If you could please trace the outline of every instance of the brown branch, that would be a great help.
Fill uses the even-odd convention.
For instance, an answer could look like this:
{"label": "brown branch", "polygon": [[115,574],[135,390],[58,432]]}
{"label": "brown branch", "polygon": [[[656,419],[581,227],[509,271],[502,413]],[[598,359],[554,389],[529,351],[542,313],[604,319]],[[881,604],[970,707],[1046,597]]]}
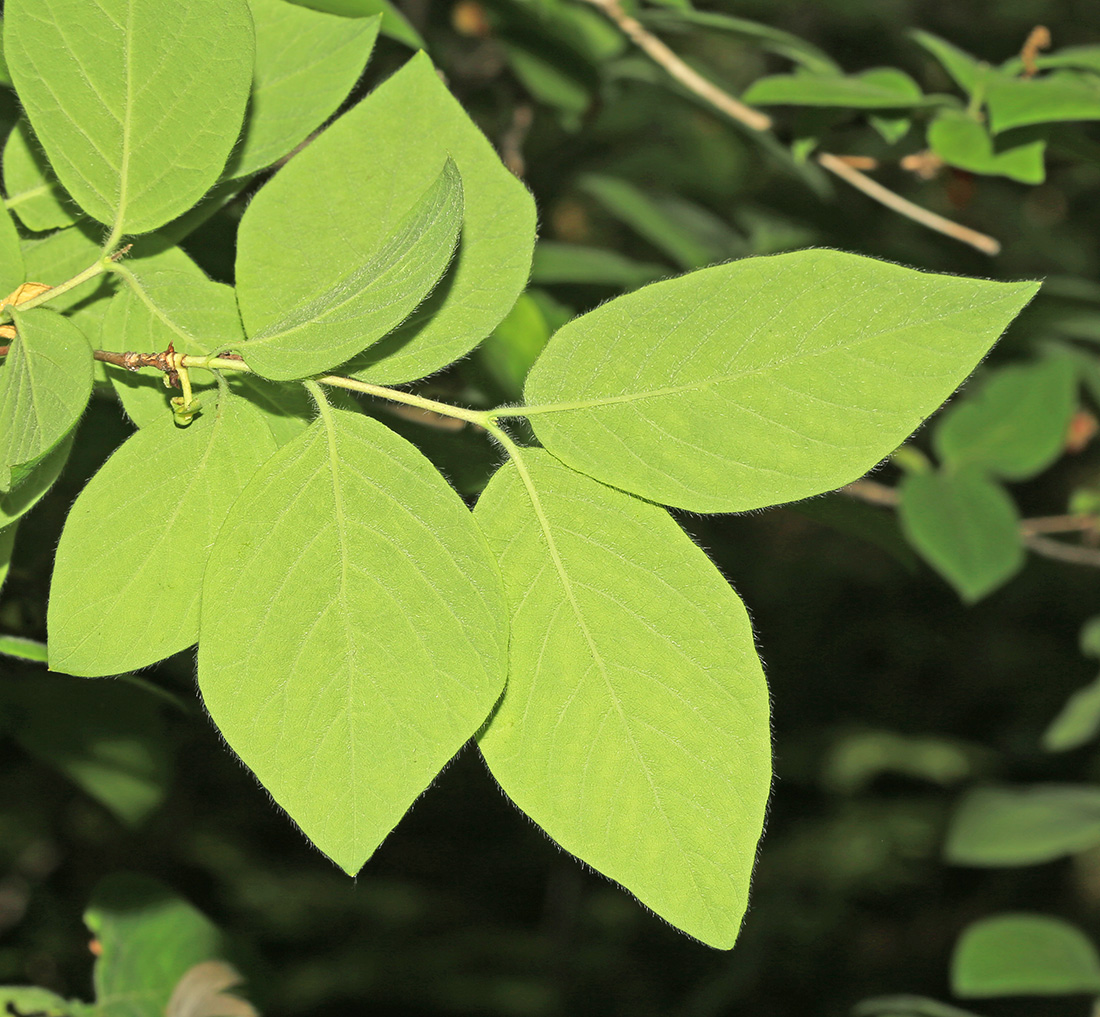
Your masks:
{"label": "brown branch", "polygon": [[988,255],[998,255],[1002,245],[995,238],[959,224],[920,206],[897,194],[864,174],[839,157],[827,152],[819,152],[815,158],[819,164],[868,196],[894,211],[924,226],[967,244]]}
{"label": "brown branch", "polygon": [[640,48],[673,77],[691,91],[731,118],[754,130],[763,131],[771,129],[772,121],[769,116],[748,106],[704,78],[688,65],[663,42],[623,10],[618,0],[585,0],[605,13]]}
{"label": "brown branch", "polygon": [[1045,557],[1070,563],[1096,567],[1100,567],[1100,550],[1066,543],[1035,534],[1023,534],[1023,541],[1030,550]]}

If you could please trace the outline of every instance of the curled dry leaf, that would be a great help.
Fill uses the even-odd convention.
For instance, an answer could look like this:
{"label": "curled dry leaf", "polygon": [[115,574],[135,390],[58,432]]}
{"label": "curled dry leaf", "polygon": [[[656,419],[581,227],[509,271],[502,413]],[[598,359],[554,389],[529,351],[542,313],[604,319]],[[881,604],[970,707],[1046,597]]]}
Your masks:
{"label": "curled dry leaf", "polygon": [[[0,306],[9,304],[17,306],[31,299],[52,288],[50,284],[35,282],[25,282],[20,285],[0,302]],[[0,325],[0,339],[14,339],[17,333],[13,324]]]}
{"label": "curled dry leaf", "polygon": [[165,1012],[165,1017],[259,1017],[259,1012],[248,1002],[225,991],[240,984],[244,981],[238,971],[225,961],[213,960],[197,964],[187,971],[176,986]]}

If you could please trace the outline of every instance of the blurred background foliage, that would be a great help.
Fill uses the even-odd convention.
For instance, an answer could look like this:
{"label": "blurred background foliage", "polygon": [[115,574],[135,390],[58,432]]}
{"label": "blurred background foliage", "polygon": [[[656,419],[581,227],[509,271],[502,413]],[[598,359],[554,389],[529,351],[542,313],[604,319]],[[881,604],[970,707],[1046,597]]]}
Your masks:
{"label": "blurred background foliage", "polygon": [[[963,930],[1002,911],[1055,914],[1100,941],[1100,758],[1094,745],[1096,638],[1079,646],[1079,630],[1097,610],[1097,568],[1021,553],[974,577],[930,568],[903,538],[894,510],[836,496],[747,516],[680,519],[750,604],[773,694],[777,780],[750,911],[737,949],[719,954],[683,937],[555,847],[499,794],[472,746],[464,749],[353,882],[309,847],[223,746],[197,703],[190,653],[140,676],[96,683],[50,676],[35,664],[0,659],[0,981],[44,986],[66,996],[90,998],[92,959],[81,915],[105,876],[125,870],[157,879],[200,909],[228,936],[256,1006],[273,1015],[671,1015],[940,1014],[927,999],[952,1000],[952,954]],[[616,293],[702,264],[814,245],[834,247],[937,271],[1007,278],[1048,277],[1044,293],[1012,329],[963,396],[1021,405],[1010,372],[1072,362],[1075,367],[1019,428],[1026,455],[989,472],[1023,518],[1095,512],[1100,492],[1100,450],[1088,431],[1100,384],[1094,344],[1100,339],[1100,137],[1095,123],[1058,124],[1048,132],[1042,183],[948,168],[924,180],[898,165],[925,147],[922,113],[774,106],[775,134],[764,137],[735,125],[671,82],[596,9],[567,0],[405,0],[356,94],[395,70],[421,37],[455,93],[537,197],[542,223],[531,289],[478,354],[430,381],[432,390],[472,404],[518,399],[525,370],[554,327]],[[707,10],[758,23],[733,31],[670,1],[642,18],[690,64],[734,94],[798,61],[812,69],[900,68],[927,93],[960,93],[941,63],[907,33],[920,28],[996,65],[1015,56],[1037,22],[1049,27],[1056,48],[1100,44],[1100,18],[1088,0],[728,0]],[[0,632],[43,639],[50,562],[68,505],[129,428],[113,403],[94,400],[64,475],[25,519],[0,605]],[[919,204],[997,237],[1004,250],[994,259],[885,209],[800,157],[822,138],[831,151],[880,159],[875,177]],[[873,478],[883,485],[918,484],[976,443],[950,408]],[[485,441],[386,416],[439,462],[463,493],[474,497],[498,459]],[[193,232],[185,246],[214,277],[231,280],[233,235],[247,192]],[[1089,1013],[1088,986],[1036,1000],[1015,996],[957,1004],[994,1016]],[[1040,818],[1044,848],[1019,829],[1018,800],[989,799],[1059,785],[1052,814],[1072,828],[1060,842]],[[992,814],[1010,830],[992,843],[1025,845],[997,862],[982,844]],[[310,0],[351,14],[380,8],[350,0]],[[1054,439],[1034,439],[1054,419]]]}

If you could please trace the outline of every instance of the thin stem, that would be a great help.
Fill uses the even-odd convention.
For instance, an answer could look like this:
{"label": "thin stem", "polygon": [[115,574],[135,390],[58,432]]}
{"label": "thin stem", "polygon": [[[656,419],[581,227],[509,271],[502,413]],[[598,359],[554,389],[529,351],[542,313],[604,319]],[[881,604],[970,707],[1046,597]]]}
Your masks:
{"label": "thin stem", "polygon": [[885,187],[831,153],[819,152],[815,158],[819,164],[876,201],[924,226],[967,244],[990,256],[997,255],[1001,249],[1001,244],[995,238],[959,224],[913,203]]}
{"label": "thin stem", "polygon": [[107,271],[109,262],[103,258],[68,280],[44,291],[39,295],[19,304],[17,309],[24,311],[32,309],[51,300],[100,275]]}
{"label": "thin stem", "polygon": [[492,432],[491,423],[491,414],[496,411],[476,411],[454,406],[416,395],[346,377],[334,375],[325,375],[316,379],[320,384],[338,387],[415,407],[442,415],[459,419],[484,427]]}
{"label": "thin stem", "polygon": [[585,0],[605,13],[640,48],[673,77],[691,91],[734,120],[754,130],[763,131],[770,129],[772,125],[771,117],[750,107],[704,78],[688,65],[663,42],[623,10],[618,0]]}

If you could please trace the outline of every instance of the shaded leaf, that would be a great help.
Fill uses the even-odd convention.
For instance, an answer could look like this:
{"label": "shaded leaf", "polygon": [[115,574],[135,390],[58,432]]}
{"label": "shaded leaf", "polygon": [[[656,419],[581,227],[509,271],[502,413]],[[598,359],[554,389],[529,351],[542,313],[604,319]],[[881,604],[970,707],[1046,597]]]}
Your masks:
{"label": "shaded leaf", "polygon": [[930,147],[942,160],[950,165],[979,174],[1002,176],[1030,184],[1042,183],[1045,178],[1044,156],[1046,143],[1043,139],[1028,141],[1008,148],[996,149],[994,140],[983,125],[965,112],[948,109],[940,112],[928,128],[927,140]]}
{"label": "shaded leaf", "polygon": [[0,366],[0,491],[9,491],[21,479],[13,468],[36,463],[54,448],[76,424],[91,395],[93,358],[91,349],[83,334],[64,317],[45,307],[27,311],[13,310],[18,337]]}
{"label": "shaded leaf", "polygon": [[101,676],[147,666],[189,646],[198,640],[201,584],[207,558],[231,505],[276,447],[261,413],[245,400],[226,394],[183,429],[169,416],[137,431],[115,452],[83,490],[69,514],[60,540],[50,591],[48,622],[51,668],[73,675]]}
{"label": "shaded leaf", "polygon": [[535,249],[532,265],[531,280],[533,284],[544,285],[570,283],[613,287],[619,289],[633,289],[669,274],[669,269],[660,265],[635,261],[615,251],[574,244],[540,240]]}
{"label": "shaded leaf", "polygon": [[357,871],[436,774],[483,722],[504,684],[506,621],[499,576],[484,541],[461,500],[420,453],[381,424],[363,416],[325,407],[323,417],[268,461],[236,503],[218,537],[204,580],[198,678],[207,708],[225,738],[310,839],[350,874]]}
{"label": "shaded leaf", "polygon": [[[328,233],[310,221],[313,206],[333,204],[340,199],[321,182],[310,180],[321,160],[331,160],[341,171],[351,133],[330,128],[305,154],[291,162],[251,203],[241,224],[237,263],[237,295],[247,339],[237,347],[254,372],[276,380],[301,379],[338,365],[370,346],[408,317],[439,280],[452,258],[462,222],[463,190],[456,165],[449,157],[435,180],[421,195],[403,193],[393,201],[412,200],[389,233],[366,229],[367,213],[356,217],[351,201],[343,208],[345,227]],[[297,260],[290,266],[281,244],[273,243],[273,231],[289,212],[300,218],[303,244],[292,249]],[[369,139],[361,134],[353,142],[361,146]],[[355,120],[339,121],[354,126]]]}
{"label": "shaded leaf", "polygon": [[10,0],[5,6],[5,52],[20,100],[58,178],[77,203],[93,217],[126,233],[147,233],[190,208],[217,179],[240,130],[249,92],[254,44],[251,20],[246,0],[207,0],[200,4],[120,0],[107,9],[97,0]]}
{"label": "shaded leaf", "polygon": [[28,638],[6,635],[0,635],[0,654],[35,663],[46,663],[48,658],[46,645],[37,641]]}
{"label": "shaded leaf", "polygon": [[980,82],[984,81],[990,72],[989,66],[951,43],[926,31],[917,30],[909,33],[910,37],[934,57],[935,57],[960,88],[968,94],[972,94]]}
{"label": "shaded leaf", "polygon": [[1046,469],[1063,453],[1070,420],[1076,408],[1076,381],[1073,363],[1059,357],[1028,365],[1007,367],[992,373],[972,395],[969,391],[945,413],[934,432],[934,445],[937,453],[952,470],[973,465],[1010,480],[1024,480]]}
{"label": "shaded leaf", "polygon": [[925,104],[925,98],[918,85],[903,72],[887,68],[878,68],[856,75],[847,76],[836,74],[802,72],[789,75],[774,75],[758,79],[742,95],[743,101],[752,105],[788,105],[870,109],[915,107]]}
{"label": "shaded leaf", "polygon": [[9,571],[17,527],[17,524],[12,523],[0,528],[0,590],[1,592]]}
{"label": "shaded leaf", "polygon": [[8,207],[17,214],[26,228],[33,231],[41,231],[73,225],[81,214],[56,177],[32,132],[26,118],[21,118],[11,132],[4,146],[2,159],[4,184],[8,197]]}
{"label": "shaded leaf", "polygon": [[953,864],[990,867],[1035,864],[1087,850],[1100,844],[1100,789],[1071,785],[1042,784],[1029,787],[990,787],[974,789],[960,801],[953,816],[944,850],[946,859]]}
{"label": "shaded leaf", "polygon": [[11,212],[5,209],[0,211],[0,293],[9,294],[22,284],[26,278],[24,261],[22,253],[20,240]]}
{"label": "shaded leaf", "polygon": [[1043,733],[1042,744],[1047,751],[1058,752],[1074,749],[1092,740],[1100,729],[1100,677],[1072,694],[1059,713],[1051,722]]}
{"label": "shaded leaf", "polygon": [[500,562],[512,619],[508,686],[479,741],[487,763],[506,793],[561,846],[624,886],[667,921],[714,947],[732,948],[741,922],[770,783],[770,736],[767,692],[744,606],[715,568],[663,510],[573,472],[542,451],[525,450],[522,457],[538,498],[534,507],[514,461],[498,471],[479,501],[475,514]]}
{"label": "shaded leaf", "polygon": [[741,511],[809,496],[850,483],[895,449],[960,383],[1037,288],[1035,283],[1002,283],[927,274],[835,251],[817,250],[739,261],[647,286],[573,320],[554,334],[527,379],[525,412],[542,444],[567,465],[650,500],[702,512]]}
{"label": "shaded leaf", "polygon": [[414,49],[426,49],[426,43],[400,10],[388,0],[291,0],[291,2],[317,11],[326,12],[346,17],[363,18],[381,14],[381,33]]}
{"label": "shaded leaf", "polygon": [[986,98],[990,116],[990,125],[995,134],[1017,127],[1043,123],[1100,119],[1100,75],[1070,71],[1058,71],[1044,77],[1027,79],[1000,76],[989,83]]}
{"label": "shaded leaf", "polygon": [[663,29],[686,25],[717,32],[726,32],[753,44],[765,51],[786,57],[811,71],[822,73],[840,72],[840,68],[826,53],[802,38],[769,25],[713,11],[696,11],[686,4],[683,10],[659,10],[643,9],[640,15],[644,23]]}
{"label": "shaded leaf", "polygon": [[118,874],[106,878],[97,886],[84,917],[88,927],[95,935],[102,949],[93,971],[97,1017],[163,1017],[176,985],[195,965],[218,957],[223,947],[223,935],[202,913],[157,881],[140,875]]}
{"label": "shaded leaf", "polygon": [[1024,564],[1024,551],[1019,532],[1019,518],[1013,501],[1001,486],[978,472],[971,470],[952,474],[909,474],[900,485],[899,519],[906,537],[923,558],[954,588],[964,602],[972,604],[1007,582]]}
{"label": "shaded leaf", "polygon": [[37,675],[29,679],[10,679],[0,683],[0,717],[8,731],[28,753],[57,770],[129,825],[137,825],[161,804],[166,794],[170,771],[169,745],[159,699],[125,681],[94,683],[56,675]]}
{"label": "shaded leaf", "polygon": [[963,997],[994,997],[1010,995],[1052,995],[1094,993],[1100,991],[1100,957],[1090,939],[1078,928],[1056,918],[1040,914],[1004,913],[974,922],[965,929],[957,942],[951,963],[952,992]]}
{"label": "shaded leaf", "polygon": [[31,986],[0,986],[0,1004],[3,1008],[2,1012],[6,1014],[35,1015],[33,1017],[90,1017],[91,1008],[79,1001],[67,1000],[45,989]]}
{"label": "shaded leaf", "polygon": [[0,493],[0,527],[6,527],[30,510],[52,486],[66,465],[75,435],[75,428],[45,456],[36,462],[29,470],[19,469],[13,471],[13,477],[18,473],[19,477],[8,492]]}
{"label": "shaded leaf", "polygon": [[333,114],[354,86],[367,65],[378,31],[378,17],[347,18],[318,12],[283,0],[249,0],[255,28],[256,48],[253,86],[242,137],[225,170],[226,177],[244,177],[272,164],[290,152]]}

